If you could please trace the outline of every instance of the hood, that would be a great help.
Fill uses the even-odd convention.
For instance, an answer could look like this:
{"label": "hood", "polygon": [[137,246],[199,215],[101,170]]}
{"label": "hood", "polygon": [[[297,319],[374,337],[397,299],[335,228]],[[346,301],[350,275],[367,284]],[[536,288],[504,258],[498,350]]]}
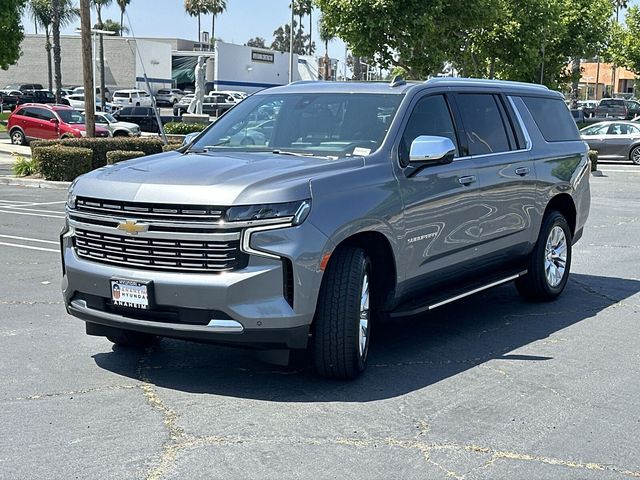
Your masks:
{"label": "hood", "polygon": [[[66,124],[69,128],[81,131],[85,131],[86,129],[86,125],[84,124]],[[109,131],[103,127],[96,125],[95,127],[95,131],[103,133]]]}
{"label": "hood", "polygon": [[309,182],[314,177],[344,169],[349,170],[362,167],[365,161],[361,156],[334,160],[322,158],[288,156],[269,153],[227,152],[215,152],[204,154],[167,152],[158,155],[137,159],[98,169],[81,177],[74,190],[75,195],[129,201],[165,203],[204,204],[226,206],[284,202],[300,200],[311,197]]}

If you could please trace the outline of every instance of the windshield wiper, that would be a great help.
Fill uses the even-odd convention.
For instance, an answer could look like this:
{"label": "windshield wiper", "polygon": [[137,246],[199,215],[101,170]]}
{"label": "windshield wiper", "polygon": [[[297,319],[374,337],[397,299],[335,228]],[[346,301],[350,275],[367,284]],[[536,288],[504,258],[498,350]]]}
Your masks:
{"label": "windshield wiper", "polygon": [[220,146],[226,145],[230,143],[230,142],[229,138],[225,140],[220,142],[212,145],[208,145],[203,147],[197,148],[191,148],[185,153],[204,153],[210,149]]}
{"label": "windshield wiper", "polygon": [[279,150],[275,149],[277,150],[272,150],[271,153],[279,155],[287,155],[301,157],[309,157],[328,158],[332,158],[332,157],[314,154],[315,153],[307,153],[295,152]]}

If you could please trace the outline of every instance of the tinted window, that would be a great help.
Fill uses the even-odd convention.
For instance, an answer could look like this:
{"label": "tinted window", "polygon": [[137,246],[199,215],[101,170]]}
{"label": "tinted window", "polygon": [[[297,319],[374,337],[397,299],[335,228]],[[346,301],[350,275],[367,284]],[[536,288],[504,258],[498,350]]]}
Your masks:
{"label": "tinted window", "polygon": [[625,104],[624,100],[610,99],[604,99],[600,101],[600,106],[614,106],[612,105],[619,106],[624,106]]}
{"label": "tinted window", "polygon": [[126,107],[119,110],[118,114],[124,116],[132,115],[133,113],[133,108],[131,107]]}
{"label": "tinted window", "polygon": [[457,140],[454,126],[449,108],[445,98],[441,95],[434,95],[419,100],[411,114],[403,135],[400,147],[400,156],[404,163],[409,159],[410,148],[413,141],[419,136],[423,135],[447,137],[452,140],[456,148],[456,156],[458,156]]}
{"label": "tinted window", "polygon": [[537,97],[521,97],[529,110],[542,134],[547,142],[558,142],[579,140],[579,133],[571,115],[565,104],[561,99]]}
{"label": "tinted window", "polygon": [[581,130],[581,134],[588,136],[597,135],[601,135],[606,134],[609,128],[608,124],[604,124],[606,125],[594,125]]}
{"label": "tinted window", "polygon": [[16,111],[15,115],[26,116],[26,109],[20,109]]}
{"label": "tinted window", "polygon": [[158,94],[161,95],[166,95],[172,93],[168,90],[166,90],[160,89],[162,90],[158,90]]}
{"label": "tinted window", "polygon": [[470,155],[477,155],[501,152],[510,150],[509,138],[507,134],[500,109],[494,96],[489,94],[459,94],[458,99],[458,104],[464,127]]}
{"label": "tinted window", "polygon": [[639,132],[638,128],[629,124],[615,123],[610,125],[608,133],[610,135],[626,135],[635,134]]}
{"label": "tinted window", "polygon": [[79,112],[75,110],[68,109],[70,110],[64,110],[58,110],[57,112],[63,122],[70,124],[83,124],[85,121],[84,116]]}

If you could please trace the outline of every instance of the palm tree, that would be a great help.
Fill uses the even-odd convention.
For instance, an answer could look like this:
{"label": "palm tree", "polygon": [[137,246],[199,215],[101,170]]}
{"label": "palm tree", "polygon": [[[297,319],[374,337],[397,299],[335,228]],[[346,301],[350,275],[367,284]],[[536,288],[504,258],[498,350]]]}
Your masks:
{"label": "palm tree", "polygon": [[[99,53],[100,75],[100,98],[102,106],[106,105],[105,92],[104,57],[104,48],[103,35],[99,35]],[[102,13],[102,9],[110,5],[113,0],[91,0],[91,1],[95,7],[98,21],[96,26],[99,31],[103,28]]]}
{"label": "palm tree", "polygon": [[54,72],[56,101],[60,103],[60,97],[62,86],[61,59],[60,38],[60,28],[66,26],[79,16],[79,10],[72,5],[72,0],[51,0],[52,12],[52,27],[53,49]]}
{"label": "palm tree", "polygon": [[51,35],[51,25],[53,13],[50,1],[48,0],[31,0],[29,4],[30,12],[37,24],[39,24],[45,33],[45,48],[47,56],[48,80],[48,86],[49,90],[53,90],[52,65],[51,53],[52,47],[50,35]]}
{"label": "palm tree", "polygon": [[212,21],[211,40],[211,44],[214,45],[215,41],[215,26],[216,16],[223,13],[227,7],[226,0],[208,0],[208,12],[212,14]]}
{"label": "palm tree", "polygon": [[336,38],[325,22],[324,17],[320,17],[318,24],[320,39],[324,42],[325,46],[324,67],[324,71],[323,76],[324,80],[329,79],[330,75],[330,58],[328,54],[328,43]]}
{"label": "palm tree", "polygon": [[193,17],[198,16],[198,29],[197,40],[199,44],[201,41],[201,15],[209,12],[209,4],[208,0],[184,0],[184,6],[186,11],[189,15]]}
{"label": "palm tree", "polygon": [[121,12],[121,17],[120,21],[121,29],[119,35],[122,36],[124,32],[128,32],[128,31],[124,25],[123,21],[127,6],[131,3],[131,0],[116,0]]}

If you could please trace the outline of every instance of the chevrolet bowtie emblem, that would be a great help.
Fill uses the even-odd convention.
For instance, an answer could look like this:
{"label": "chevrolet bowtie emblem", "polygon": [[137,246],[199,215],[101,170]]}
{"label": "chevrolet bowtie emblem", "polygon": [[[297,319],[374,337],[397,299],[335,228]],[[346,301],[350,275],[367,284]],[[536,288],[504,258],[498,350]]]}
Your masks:
{"label": "chevrolet bowtie emblem", "polygon": [[145,232],[148,231],[149,226],[145,224],[139,224],[134,221],[127,220],[129,221],[122,222],[118,224],[117,229],[124,231],[131,235],[136,235],[141,232]]}

